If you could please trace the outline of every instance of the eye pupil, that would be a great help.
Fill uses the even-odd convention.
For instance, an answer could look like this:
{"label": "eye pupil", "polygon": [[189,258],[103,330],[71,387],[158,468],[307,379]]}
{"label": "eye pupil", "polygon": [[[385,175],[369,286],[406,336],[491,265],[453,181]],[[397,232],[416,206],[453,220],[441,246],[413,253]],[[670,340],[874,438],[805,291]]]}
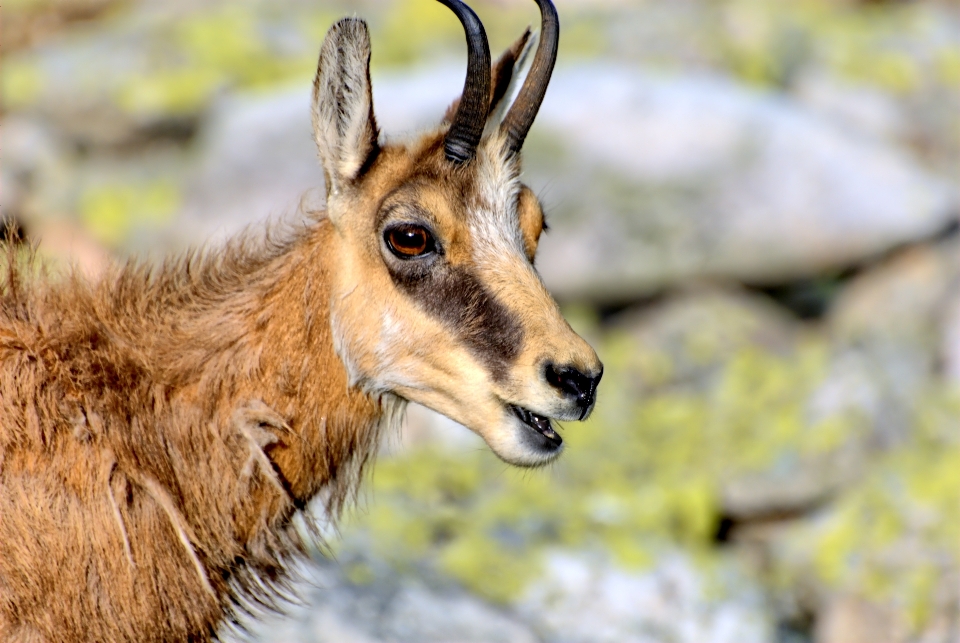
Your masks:
{"label": "eye pupil", "polygon": [[402,225],[388,230],[386,234],[386,240],[392,251],[400,257],[414,257],[424,254],[433,249],[433,238],[425,228],[415,225]]}

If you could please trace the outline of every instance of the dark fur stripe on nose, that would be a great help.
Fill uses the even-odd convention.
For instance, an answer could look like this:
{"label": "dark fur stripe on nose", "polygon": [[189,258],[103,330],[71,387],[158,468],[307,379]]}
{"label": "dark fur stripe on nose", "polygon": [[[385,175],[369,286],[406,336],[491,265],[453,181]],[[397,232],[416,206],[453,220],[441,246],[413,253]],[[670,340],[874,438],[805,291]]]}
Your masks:
{"label": "dark fur stripe on nose", "polygon": [[462,267],[441,265],[423,274],[405,274],[391,270],[391,276],[399,288],[408,294],[421,309],[445,323],[489,370],[494,380],[501,381],[507,377],[509,367],[521,352],[523,341],[523,330],[517,317],[491,294],[471,271]]}

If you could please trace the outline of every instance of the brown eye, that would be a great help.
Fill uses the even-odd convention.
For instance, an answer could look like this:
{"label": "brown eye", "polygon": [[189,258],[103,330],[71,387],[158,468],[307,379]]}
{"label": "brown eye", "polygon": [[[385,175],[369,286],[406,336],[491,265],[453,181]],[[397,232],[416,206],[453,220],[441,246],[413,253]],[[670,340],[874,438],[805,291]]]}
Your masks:
{"label": "brown eye", "polygon": [[433,237],[428,230],[421,226],[412,224],[402,224],[387,229],[384,233],[385,241],[393,253],[400,258],[410,258],[420,256],[431,252],[436,248]]}

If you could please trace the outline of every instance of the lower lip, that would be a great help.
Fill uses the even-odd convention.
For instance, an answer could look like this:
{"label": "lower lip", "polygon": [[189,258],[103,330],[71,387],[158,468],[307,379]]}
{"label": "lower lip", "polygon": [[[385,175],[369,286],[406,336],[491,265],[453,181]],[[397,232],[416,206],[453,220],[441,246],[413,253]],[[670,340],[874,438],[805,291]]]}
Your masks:
{"label": "lower lip", "polygon": [[[554,450],[562,446],[562,439],[552,427],[548,418],[534,414],[528,410],[513,406],[512,409],[514,413],[524,426],[529,429],[540,438],[537,445],[544,449]],[[537,426],[526,418],[534,419],[533,417],[542,420],[545,426]]]}

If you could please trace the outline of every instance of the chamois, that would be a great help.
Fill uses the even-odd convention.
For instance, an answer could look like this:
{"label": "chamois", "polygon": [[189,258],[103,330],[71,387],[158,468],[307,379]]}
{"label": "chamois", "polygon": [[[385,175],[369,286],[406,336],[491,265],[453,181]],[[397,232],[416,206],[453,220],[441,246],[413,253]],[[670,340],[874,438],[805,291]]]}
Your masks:
{"label": "chamois", "polygon": [[551,419],[581,420],[592,410],[602,367],[593,349],[567,325],[532,265],[544,217],[534,193],[519,181],[521,147],[546,91],[556,57],[559,25],[551,0],[538,0],[543,26],[530,71],[509,110],[505,104],[516,72],[533,45],[529,30],[492,66],[483,24],[460,0],[439,0],[457,15],[466,33],[469,55],[464,91],[438,128],[410,142],[382,144],[374,117],[369,74],[370,42],[364,21],[344,18],[330,29],[322,45],[313,90],[312,120],[327,191],[327,210],[306,214],[301,224],[243,235],[224,246],[151,266],[135,261],[109,269],[93,282],[79,275],[48,280],[9,243],[0,254],[0,635],[0,642],[209,641],[248,612],[275,607],[288,589],[290,563],[305,554],[310,536],[297,518],[317,496],[328,519],[335,520],[375,454],[381,432],[396,425],[408,400],[423,404],[476,431],[505,462],[534,467],[557,458],[563,447]]}

